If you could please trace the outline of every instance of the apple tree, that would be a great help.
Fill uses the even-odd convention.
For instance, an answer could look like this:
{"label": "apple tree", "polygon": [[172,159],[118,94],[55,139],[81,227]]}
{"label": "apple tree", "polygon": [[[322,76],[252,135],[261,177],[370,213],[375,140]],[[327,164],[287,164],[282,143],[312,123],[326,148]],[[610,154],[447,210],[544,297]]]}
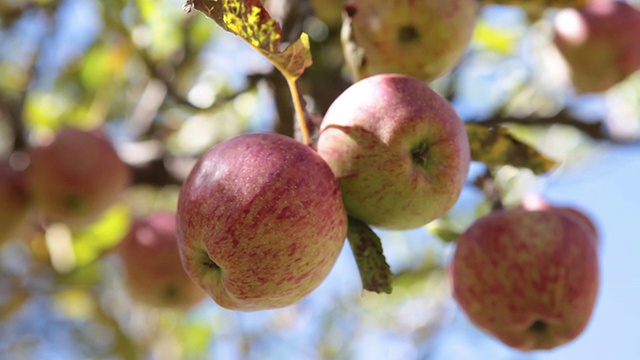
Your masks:
{"label": "apple tree", "polygon": [[504,344],[512,358],[526,358],[526,351],[557,349],[577,340],[588,325],[601,290],[602,229],[597,218],[578,204],[556,203],[544,198],[545,180],[572,171],[581,171],[607,147],[621,147],[640,142],[640,7],[635,1],[579,0],[422,0],[157,0],[18,0],[0,3],[0,333],[0,358],[162,358],[372,358],[380,346],[392,349],[393,358],[438,358],[439,335],[451,327],[457,310],[490,342]]}

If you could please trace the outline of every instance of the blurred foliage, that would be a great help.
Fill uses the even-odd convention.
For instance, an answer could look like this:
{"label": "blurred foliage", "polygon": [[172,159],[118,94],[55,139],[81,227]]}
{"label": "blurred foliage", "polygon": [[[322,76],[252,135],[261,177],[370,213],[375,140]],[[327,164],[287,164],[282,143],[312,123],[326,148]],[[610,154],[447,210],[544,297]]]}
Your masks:
{"label": "blurred foliage", "polygon": [[[450,244],[474,220],[497,206],[516,205],[524,194],[538,191],[544,181],[534,173],[567,171],[586,164],[604,146],[638,141],[640,134],[640,77],[636,74],[606,93],[577,97],[571,89],[565,67],[550,41],[550,18],[554,11],[498,5],[578,5],[582,1],[486,1],[466,58],[454,72],[431,85],[449,99],[464,120],[483,126],[472,139],[484,157],[477,158],[459,204],[447,215],[415,233],[377,232],[394,275],[392,295],[365,294],[348,246],[326,284],[297,305],[285,309],[247,314],[224,311],[208,300],[187,312],[152,308],[132,301],[123,286],[121,264],[111,251],[127,230],[132,217],[158,210],[174,210],[180,184],[199,155],[213,145],[245,131],[277,131],[293,135],[295,115],[287,83],[264,56],[199,12],[184,13],[181,0],[11,0],[0,2],[0,157],[20,165],[22,150],[66,124],[88,129],[104,126],[125,161],[135,169],[135,184],[98,222],[82,229],[44,222],[34,214],[28,227],[0,247],[0,359],[52,359],[119,358],[123,359],[352,358],[384,349],[390,343],[400,349],[395,358],[428,358],[432,340],[440,327],[449,321],[452,313],[445,268]],[[282,51],[278,44],[300,44],[289,49],[314,55],[293,68],[311,125],[350,81],[343,68],[338,25],[324,23],[310,13],[308,1],[267,0],[264,4],[278,22],[278,40],[268,43],[269,51]],[[485,129],[508,129],[491,133],[492,141],[487,141]]]}
{"label": "blurred foliage", "polygon": [[501,127],[487,127],[476,124],[468,123],[466,127],[471,149],[472,160],[483,163],[490,167],[509,165],[531,169],[537,175],[550,171],[557,164],[543,155],[533,148],[518,140],[511,135],[508,129]]}

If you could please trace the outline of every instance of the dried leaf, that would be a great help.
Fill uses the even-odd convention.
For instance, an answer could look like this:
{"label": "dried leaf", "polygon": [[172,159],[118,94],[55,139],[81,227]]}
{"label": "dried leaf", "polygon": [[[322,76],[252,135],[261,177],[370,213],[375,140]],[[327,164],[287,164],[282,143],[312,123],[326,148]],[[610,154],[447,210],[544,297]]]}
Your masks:
{"label": "dried leaf", "polygon": [[537,175],[547,172],[554,167],[556,163],[540,153],[535,148],[520,141],[512,136],[507,128],[495,126],[488,127],[477,124],[466,124],[466,128],[470,143],[472,160],[484,163],[489,166],[494,166],[511,165],[516,167],[527,168],[531,170]]}
{"label": "dried leaf", "polygon": [[360,273],[361,278],[364,289],[378,293],[383,292],[389,294],[392,292],[392,273],[383,253],[382,245],[379,237],[363,222],[354,218],[349,217],[348,231],[347,236]]}
{"label": "dried leaf", "polygon": [[299,39],[283,51],[280,51],[281,31],[280,25],[271,17],[262,4],[261,0],[187,0],[183,7],[188,13],[194,9],[200,11],[212,19],[221,27],[227,31],[239,36],[273,63],[285,77],[291,80],[297,79],[312,63],[309,40],[307,33],[302,33]]}

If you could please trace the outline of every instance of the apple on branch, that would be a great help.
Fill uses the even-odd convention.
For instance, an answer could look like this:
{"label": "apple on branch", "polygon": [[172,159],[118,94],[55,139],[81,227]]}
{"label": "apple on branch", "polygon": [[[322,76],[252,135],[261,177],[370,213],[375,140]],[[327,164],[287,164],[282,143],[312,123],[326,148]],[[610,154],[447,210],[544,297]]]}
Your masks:
{"label": "apple on branch", "polygon": [[564,9],[557,13],[554,19],[554,40],[555,44],[569,66],[575,91],[580,94],[585,93],[605,91],[640,69],[640,42],[637,37],[640,32],[640,11],[629,3],[618,1],[594,1],[581,8],[575,9]]}
{"label": "apple on branch", "polygon": [[344,244],[347,228],[347,216],[341,198],[340,188],[330,168],[313,149],[288,137],[273,133],[240,135],[215,146],[201,157],[182,186],[178,203],[178,235],[180,252],[185,269],[192,279],[221,306],[230,309],[248,311],[283,307],[294,304],[305,297],[322,283],[332,268]]}
{"label": "apple on branch", "polygon": [[440,77],[450,71],[461,59],[471,39],[479,11],[478,1],[471,0],[346,0],[342,33],[344,56],[356,80],[376,74],[387,73],[401,73],[412,76],[428,82]]}
{"label": "apple on branch", "polygon": [[126,273],[125,282],[126,288],[133,299],[152,306],[170,308],[187,309],[203,300],[207,296],[187,275],[182,265],[177,245],[176,216],[171,212],[158,212],[134,219],[127,234],[116,248],[116,253],[120,256]]}
{"label": "apple on branch", "polygon": [[30,164],[27,170],[27,183],[35,205],[47,220],[83,225],[93,221],[115,202],[128,186],[131,179],[131,170],[121,159],[110,142],[102,131],[97,129],[88,131],[66,126],[45,143],[38,144],[30,150]]}
{"label": "apple on branch", "polygon": [[570,342],[580,335],[589,323],[599,289],[599,266],[596,227],[589,217],[578,209],[554,206],[539,201],[535,202],[525,201],[519,208],[496,211],[477,220],[459,237],[455,253],[449,268],[454,298],[474,324],[509,346],[524,351],[551,349]]}
{"label": "apple on branch", "polygon": [[330,166],[340,183],[345,207],[350,214],[370,225],[382,228],[401,230],[422,226],[443,215],[455,204],[466,180],[470,161],[469,143],[463,122],[449,103],[419,79],[400,74],[382,74],[369,77],[357,82],[344,91],[331,105],[322,122],[317,146],[318,152]]}

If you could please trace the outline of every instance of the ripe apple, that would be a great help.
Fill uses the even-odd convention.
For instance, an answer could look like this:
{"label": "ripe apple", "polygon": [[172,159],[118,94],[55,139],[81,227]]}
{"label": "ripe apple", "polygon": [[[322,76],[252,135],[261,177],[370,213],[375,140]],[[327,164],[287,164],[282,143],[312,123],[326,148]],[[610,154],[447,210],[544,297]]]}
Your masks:
{"label": "ripe apple", "polygon": [[178,201],[178,231],[179,245],[184,266],[191,278],[222,307],[247,311],[283,307],[296,303],[320,285],[333,266],[343,246],[346,235],[347,219],[338,184],[329,167],[313,149],[283,135],[270,134],[245,134],[226,141],[214,147],[201,157],[183,184]]}
{"label": "ripe apple", "polygon": [[469,143],[463,123],[449,103],[420,80],[401,74],[382,74],[369,77],[357,82],[344,91],[330,106],[322,122],[317,146],[318,152],[327,162],[339,181],[346,209],[353,216],[375,227],[402,230],[422,226],[446,213],[456,202],[465,182],[469,167],[470,157]]}
{"label": "ripe apple", "polygon": [[569,342],[581,334],[589,322],[597,297],[599,286],[599,269],[597,247],[597,232],[585,222],[584,214],[577,210],[551,206],[531,209],[526,203],[521,207],[494,212],[476,221],[458,240],[457,246],[450,268],[450,276],[454,297],[475,325],[499,339],[508,346],[525,351],[551,349]]}
{"label": "ripe apple", "polygon": [[16,233],[16,232],[26,221],[29,210],[29,202],[24,174],[15,170],[5,161],[0,164],[0,205],[0,243],[3,243]]}
{"label": "ripe apple", "polygon": [[207,296],[188,276],[182,265],[177,244],[176,217],[174,213],[168,212],[156,212],[143,217],[137,218],[133,221],[127,234],[115,249],[122,260],[126,274],[126,286],[132,298],[144,303],[154,306],[161,307],[186,309],[198,303]]}
{"label": "ripe apple", "polygon": [[425,81],[432,81],[450,71],[461,59],[471,39],[479,11],[479,6],[476,0],[347,0],[345,7],[346,18],[343,23],[342,39],[345,58],[356,78],[360,79],[371,75],[385,73],[401,73],[419,78]]}
{"label": "ripe apple", "polygon": [[335,25],[339,26],[342,18],[342,10],[344,6],[345,0],[311,0],[310,2],[312,7],[314,11],[315,16],[319,18],[329,26],[333,26]]}
{"label": "ripe apple", "polygon": [[640,69],[640,43],[637,38],[640,33],[640,10],[625,2],[613,1],[594,1],[581,8],[577,9],[565,9],[557,13],[554,19],[554,41],[558,49],[565,59],[571,71],[571,77],[576,93],[603,92]]}
{"label": "ripe apple", "polygon": [[565,213],[565,215],[575,217],[575,219],[583,224],[588,230],[592,232],[597,242],[600,235],[595,224],[592,218],[581,210],[570,206],[555,206],[549,203],[542,197],[536,194],[528,195],[523,198],[521,206],[522,207],[530,211],[537,210],[544,210],[559,211]]}
{"label": "ripe apple", "polygon": [[35,204],[46,218],[53,221],[60,221],[72,224],[83,224],[93,221],[105,210],[114,203],[130,182],[131,174],[129,167],[122,161],[109,141],[100,130],[85,131],[76,128],[66,127],[59,131],[49,142],[34,146],[30,151],[31,162],[27,172],[28,185]]}

